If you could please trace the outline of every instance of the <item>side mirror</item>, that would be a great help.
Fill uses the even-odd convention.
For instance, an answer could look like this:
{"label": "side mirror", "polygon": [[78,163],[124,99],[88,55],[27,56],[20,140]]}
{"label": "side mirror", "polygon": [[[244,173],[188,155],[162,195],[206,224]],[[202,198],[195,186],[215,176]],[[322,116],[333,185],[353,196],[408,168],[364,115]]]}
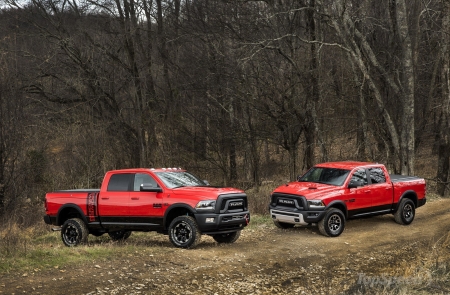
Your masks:
{"label": "side mirror", "polygon": [[207,180],[203,180],[204,183],[208,186],[210,186],[210,184]]}
{"label": "side mirror", "polygon": [[349,189],[354,188],[360,187],[364,186],[364,183],[362,181],[358,180],[350,180],[349,185],[348,183],[348,187]]}
{"label": "side mirror", "polygon": [[162,189],[160,187],[156,187],[149,183],[142,183],[140,187],[140,191],[151,192],[162,192]]}

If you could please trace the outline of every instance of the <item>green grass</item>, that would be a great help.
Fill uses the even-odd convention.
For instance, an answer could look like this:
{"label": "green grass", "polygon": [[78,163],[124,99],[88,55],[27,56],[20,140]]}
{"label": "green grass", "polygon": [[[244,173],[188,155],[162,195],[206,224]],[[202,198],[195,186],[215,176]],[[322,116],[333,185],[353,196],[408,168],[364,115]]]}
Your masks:
{"label": "green grass", "polygon": [[138,254],[143,255],[157,253],[161,251],[173,251],[170,247],[167,237],[153,233],[141,233],[133,232],[132,236],[125,242],[112,242],[107,234],[100,237],[89,236],[89,241],[86,245],[68,248],[62,243],[59,232],[53,232],[31,237],[18,233],[11,239],[11,243],[7,244],[2,239],[0,242],[0,274],[5,274],[15,272],[23,272],[32,271],[36,269],[61,268],[72,265],[95,261],[109,261],[111,257],[118,258]]}

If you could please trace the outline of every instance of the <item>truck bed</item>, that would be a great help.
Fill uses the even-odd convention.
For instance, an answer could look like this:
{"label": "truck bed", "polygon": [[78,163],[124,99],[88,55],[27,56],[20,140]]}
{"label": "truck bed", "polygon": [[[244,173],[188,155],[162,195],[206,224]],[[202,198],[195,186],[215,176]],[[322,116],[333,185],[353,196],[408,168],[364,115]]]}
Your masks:
{"label": "truck bed", "polygon": [[392,182],[397,183],[395,182],[399,182],[412,181],[420,180],[423,179],[415,176],[393,175],[391,174],[390,177]]}
{"label": "truck bed", "polygon": [[100,189],[73,189],[69,190],[63,190],[53,191],[55,192],[62,193],[66,192],[67,193],[93,193],[100,192]]}

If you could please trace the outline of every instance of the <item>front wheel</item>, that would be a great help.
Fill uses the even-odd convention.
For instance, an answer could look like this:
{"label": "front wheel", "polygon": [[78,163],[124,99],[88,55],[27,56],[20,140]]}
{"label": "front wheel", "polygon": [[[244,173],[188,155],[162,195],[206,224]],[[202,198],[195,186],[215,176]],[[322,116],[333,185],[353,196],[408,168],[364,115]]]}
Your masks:
{"label": "front wheel", "polygon": [[334,208],[329,208],[326,212],[322,220],[319,221],[318,225],[320,233],[325,236],[332,237],[336,237],[340,235],[344,231],[345,225],[345,217],[341,210]]}
{"label": "front wheel", "polygon": [[201,233],[199,229],[195,219],[190,216],[179,216],[174,219],[170,224],[169,229],[169,238],[171,242],[175,247],[182,248],[194,248],[200,241],[201,237]]}
{"label": "front wheel", "polygon": [[218,234],[212,235],[213,238],[216,242],[221,243],[229,243],[227,244],[234,243],[240,236],[241,232],[240,230],[235,232],[223,234]]}
{"label": "front wheel", "polygon": [[414,220],[415,214],[415,206],[411,199],[402,199],[399,206],[397,211],[394,214],[395,221],[400,224],[405,225],[409,225]]}
{"label": "front wheel", "polygon": [[109,232],[108,234],[113,241],[123,241],[127,239],[131,234],[131,231],[120,230],[118,231]]}
{"label": "front wheel", "polygon": [[69,247],[73,247],[87,242],[89,232],[85,223],[81,219],[77,218],[73,218],[65,221],[62,227],[61,232],[61,237],[64,244]]}

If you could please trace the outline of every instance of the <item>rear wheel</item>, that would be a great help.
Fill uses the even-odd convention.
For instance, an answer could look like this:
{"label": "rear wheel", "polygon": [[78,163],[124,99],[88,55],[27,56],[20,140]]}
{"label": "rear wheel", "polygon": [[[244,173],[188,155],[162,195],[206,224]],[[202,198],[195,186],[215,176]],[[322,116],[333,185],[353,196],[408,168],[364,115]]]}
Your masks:
{"label": "rear wheel", "polygon": [[217,242],[220,243],[234,243],[240,236],[241,231],[237,231],[232,233],[220,234],[212,235],[213,239]]}
{"label": "rear wheel", "polygon": [[395,219],[396,222],[403,225],[409,225],[414,220],[415,214],[415,206],[412,200],[408,199],[402,199],[399,206],[398,210],[396,211],[394,215]]}
{"label": "rear wheel", "polygon": [[199,229],[195,219],[190,216],[179,216],[174,219],[170,224],[169,229],[169,238],[171,242],[175,247],[184,248],[194,248],[200,241],[201,237],[201,233]]}
{"label": "rear wheel", "polygon": [[295,224],[280,222],[275,220],[273,221],[276,227],[283,229],[293,228],[295,225]]}
{"label": "rear wheel", "polygon": [[336,237],[340,235],[344,231],[345,225],[345,217],[341,210],[334,208],[329,208],[326,212],[322,220],[319,221],[318,225],[320,233],[326,236],[331,237]]}
{"label": "rear wheel", "polygon": [[61,232],[61,237],[64,244],[69,247],[73,247],[87,242],[89,232],[85,223],[81,219],[77,218],[73,218],[65,221],[62,227]]}
{"label": "rear wheel", "polygon": [[108,234],[113,241],[121,241],[125,240],[131,235],[131,231],[120,230],[118,231],[109,232]]}

